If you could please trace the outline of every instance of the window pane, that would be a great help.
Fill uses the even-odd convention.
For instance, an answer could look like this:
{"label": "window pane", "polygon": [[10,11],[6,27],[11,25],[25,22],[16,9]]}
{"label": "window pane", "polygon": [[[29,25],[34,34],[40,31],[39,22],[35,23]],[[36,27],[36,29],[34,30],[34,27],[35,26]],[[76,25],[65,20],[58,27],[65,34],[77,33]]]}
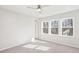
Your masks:
{"label": "window pane", "polygon": [[73,20],[71,19],[64,19],[62,23],[62,27],[66,28],[69,27],[73,27]]}
{"label": "window pane", "polygon": [[58,34],[58,28],[51,28],[51,34]]}
{"label": "window pane", "polygon": [[58,21],[51,21],[51,28],[58,28]]}
{"label": "window pane", "polygon": [[48,28],[48,22],[43,22],[43,28]]}
{"label": "window pane", "polygon": [[48,33],[48,28],[43,28],[43,33]]}
{"label": "window pane", "polygon": [[73,28],[62,28],[62,34],[68,36],[73,36]]}

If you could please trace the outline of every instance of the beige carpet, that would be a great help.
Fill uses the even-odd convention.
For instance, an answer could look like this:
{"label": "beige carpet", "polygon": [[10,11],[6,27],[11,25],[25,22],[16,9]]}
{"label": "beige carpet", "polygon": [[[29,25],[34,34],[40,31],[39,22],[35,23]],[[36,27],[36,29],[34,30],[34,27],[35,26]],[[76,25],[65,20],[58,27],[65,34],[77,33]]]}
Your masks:
{"label": "beige carpet", "polygon": [[25,44],[25,45],[12,48],[2,51],[0,53],[78,53],[79,51],[79,49],[78,48],[74,48],[66,46],[53,43],[42,41],[36,41],[34,42],[30,42]]}

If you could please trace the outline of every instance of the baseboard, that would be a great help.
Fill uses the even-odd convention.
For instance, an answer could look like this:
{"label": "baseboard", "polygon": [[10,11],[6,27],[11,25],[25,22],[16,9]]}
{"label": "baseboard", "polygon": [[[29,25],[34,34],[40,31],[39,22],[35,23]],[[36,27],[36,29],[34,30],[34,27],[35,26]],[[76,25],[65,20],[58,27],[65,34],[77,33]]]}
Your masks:
{"label": "baseboard", "polygon": [[74,48],[79,49],[79,47],[78,47],[74,45],[75,46],[64,44],[52,41],[45,40],[36,38],[38,40],[44,41],[57,44],[60,45],[64,45],[65,46]]}

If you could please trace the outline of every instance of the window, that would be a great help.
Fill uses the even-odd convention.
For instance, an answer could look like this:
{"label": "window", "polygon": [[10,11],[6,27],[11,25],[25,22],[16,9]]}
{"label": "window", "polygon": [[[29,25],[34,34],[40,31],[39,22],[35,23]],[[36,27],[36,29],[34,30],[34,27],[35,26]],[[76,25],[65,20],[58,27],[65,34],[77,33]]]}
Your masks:
{"label": "window", "polygon": [[48,22],[43,22],[43,26],[42,30],[43,28],[43,33],[48,33],[48,28],[49,30],[48,25],[49,25]]}
{"label": "window", "polygon": [[62,24],[62,35],[71,36],[73,36],[73,21],[70,17],[70,19],[63,19]]}
{"label": "window", "polygon": [[60,19],[56,19],[47,21],[43,21],[42,24],[42,33],[46,34],[50,33],[52,35],[53,34],[63,36],[73,36],[73,19],[71,18],[64,18]]}
{"label": "window", "polygon": [[51,34],[58,34],[58,21],[56,20],[52,21],[51,22]]}

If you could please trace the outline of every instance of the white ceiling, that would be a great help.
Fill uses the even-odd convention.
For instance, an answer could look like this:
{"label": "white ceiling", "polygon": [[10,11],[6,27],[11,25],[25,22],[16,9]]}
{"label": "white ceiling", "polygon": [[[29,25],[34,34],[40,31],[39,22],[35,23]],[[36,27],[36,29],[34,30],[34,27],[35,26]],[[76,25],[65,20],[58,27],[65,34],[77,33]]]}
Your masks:
{"label": "white ceiling", "polygon": [[43,5],[42,8],[42,12],[40,13],[35,9],[28,8],[26,7],[31,7],[36,8],[38,6],[34,5],[1,5],[0,8],[1,8],[11,11],[23,14],[35,17],[45,17],[57,14],[66,12],[74,10],[79,9],[79,6],[77,5]]}

